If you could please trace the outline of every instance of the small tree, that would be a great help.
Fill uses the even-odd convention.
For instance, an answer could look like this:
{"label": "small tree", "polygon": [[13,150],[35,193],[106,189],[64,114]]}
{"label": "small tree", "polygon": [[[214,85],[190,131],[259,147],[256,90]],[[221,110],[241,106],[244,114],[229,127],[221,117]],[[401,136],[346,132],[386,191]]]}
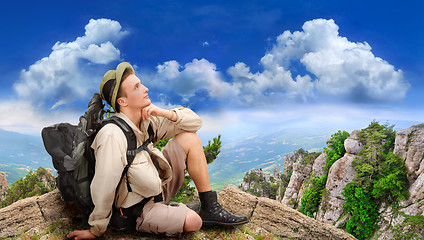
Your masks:
{"label": "small tree", "polygon": [[220,139],[222,135],[218,135],[218,137],[214,138],[212,144],[210,140],[208,141],[208,145],[204,146],[203,147],[203,148],[207,162],[208,164],[213,162],[216,159],[220,152],[221,145],[222,143]]}
{"label": "small tree", "polygon": [[[190,185],[191,180],[192,180],[190,176],[186,175],[183,183],[181,187],[172,200],[173,201],[186,203],[191,201],[194,195],[195,189],[195,188]],[[219,136],[214,138],[213,139],[212,143],[209,139],[208,144],[209,145],[203,146],[203,148],[207,163],[212,163],[218,156],[220,152],[221,144],[222,143],[220,140],[221,135],[217,135]],[[167,139],[166,139],[158,141],[155,147],[161,150],[168,142],[171,138]]]}

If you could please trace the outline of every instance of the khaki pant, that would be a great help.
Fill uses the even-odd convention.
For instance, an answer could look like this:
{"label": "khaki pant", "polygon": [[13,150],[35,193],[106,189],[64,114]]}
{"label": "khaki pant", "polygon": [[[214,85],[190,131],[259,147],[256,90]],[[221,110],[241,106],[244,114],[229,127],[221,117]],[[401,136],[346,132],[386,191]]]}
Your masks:
{"label": "khaki pant", "polygon": [[[141,232],[158,233],[164,233],[170,236],[178,234],[183,232],[183,228],[188,209],[184,204],[178,204],[178,206],[165,205],[164,203],[154,203],[153,199],[144,206],[142,214],[137,220],[136,230]],[[165,203],[171,200],[178,191],[184,181],[184,178],[186,166],[186,159],[187,157],[183,149],[173,137],[162,150],[162,152],[170,164],[173,171],[173,176],[171,181],[164,186],[163,191],[163,196]]]}

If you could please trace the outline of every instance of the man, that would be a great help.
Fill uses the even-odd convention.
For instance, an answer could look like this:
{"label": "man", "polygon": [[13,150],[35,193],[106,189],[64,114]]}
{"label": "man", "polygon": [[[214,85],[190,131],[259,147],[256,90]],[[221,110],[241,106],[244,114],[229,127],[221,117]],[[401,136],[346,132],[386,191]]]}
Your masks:
{"label": "man", "polygon": [[[116,188],[120,180],[123,170],[126,165],[127,140],[121,129],[114,124],[107,124],[98,133],[92,145],[96,159],[95,175],[91,184],[91,195],[95,207],[89,218],[90,230],[76,231],[68,234],[68,238],[83,239],[91,239],[103,235],[106,230],[110,220],[113,206],[120,208],[127,208],[139,203],[144,199],[162,194],[164,201],[160,202],[153,198],[144,205],[141,215],[137,218],[136,231],[174,235],[183,232],[190,232],[199,230],[202,225],[240,225],[248,222],[247,218],[233,215],[224,209],[217,201],[216,192],[212,191],[210,186],[207,165],[201,142],[196,132],[202,126],[202,121],[194,112],[187,108],[164,110],[152,104],[148,95],[148,89],[142,84],[129,63],[124,62],[119,64],[115,70],[110,70],[104,75],[100,87],[101,97],[118,113],[114,115],[124,120],[134,132],[139,146],[148,139],[147,128],[151,125],[156,141],[173,137],[164,148],[162,152],[153,147],[152,142],[148,147],[157,160],[158,170],[149,153],[143,151],[137,154],[128,171],[128,181],[132,191],[128,191],[125,177],[120,185],[116,194]],[[188,172],[198,190],[201,206],[199,214],[182,204],[177,206],[164,204],[174,196],[183,183],[185,168]]]}

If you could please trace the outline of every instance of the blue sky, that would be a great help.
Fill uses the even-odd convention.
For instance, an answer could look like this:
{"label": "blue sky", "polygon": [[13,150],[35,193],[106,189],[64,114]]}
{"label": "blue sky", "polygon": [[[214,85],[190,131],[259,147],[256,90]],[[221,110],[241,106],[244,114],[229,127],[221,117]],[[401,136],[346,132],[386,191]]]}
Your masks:
{"label": "blue sky", "polygon": [[193,109],[205,120],[201,135],[205,140],[219,133],[234,136],[243,132],[258,131],[295,123],[308,127],[329,125],[350,128],[360,128],[374,119],[385,121],[423,122],[424,58],[424,20],[422,16],[424,5],[421,1],[165,1],[76,1],[70,2],[44,1],[10,1],[3,4],[0,45],[1,97],[0,109],[3,113],[0,123],[0,128],[38,136],[42,127],[59,122],[77,122],[92,94],[97,91],[102,76],[109,69],[114,69],[121,60],[130,62],[145,85],[149,87],[151,100],[160,107],[169,108],[185,105]]}

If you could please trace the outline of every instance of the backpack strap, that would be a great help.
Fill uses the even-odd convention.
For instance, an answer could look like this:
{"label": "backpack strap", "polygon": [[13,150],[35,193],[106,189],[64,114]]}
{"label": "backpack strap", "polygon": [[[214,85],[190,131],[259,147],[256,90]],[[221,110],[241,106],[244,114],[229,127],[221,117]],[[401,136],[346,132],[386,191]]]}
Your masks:
{"label": "backpack strap", "polygon": [[148,152],[158,172],[158,175],[161,176],[161,169],[159,165],[159,163],[156,157],[150,150],[147,146],[154,141],[154,134],[153,129],[151,125],[149,125],[148,129],[148,133],[149,137],[141,146],[133,150],[128,150],[127,153],[127,157],[131,156],[133,158],[140,152],[144,150],[144,151]]}
{"label": "backpack strap", "polygon": [[124,169],[122,173],[121,178],[117,186],[116,191],[117,192],[123,178],[126,177],[127,181],[126,180],[128,191],[132,193],[132,189],[129,183],[128,176],[128,170],[132,163],[136,155],[140,152],[144,150],[148,152],[151,157],[160,177],[161,168],[160,170],[159,162],[156,157],[148,148],[148,144],[152,143],[154,139],[154,134],[153,129],[150,124],[148,128],[148,133],[149,137],[141,146],[137,148],[137,140],[135,135],[130,126],[122,119],[118,117],[112,117],[104,120],[104,124],[113,123],[120,127],[124,133],[127,139],[128,146],[127,151],[127,164]]}

